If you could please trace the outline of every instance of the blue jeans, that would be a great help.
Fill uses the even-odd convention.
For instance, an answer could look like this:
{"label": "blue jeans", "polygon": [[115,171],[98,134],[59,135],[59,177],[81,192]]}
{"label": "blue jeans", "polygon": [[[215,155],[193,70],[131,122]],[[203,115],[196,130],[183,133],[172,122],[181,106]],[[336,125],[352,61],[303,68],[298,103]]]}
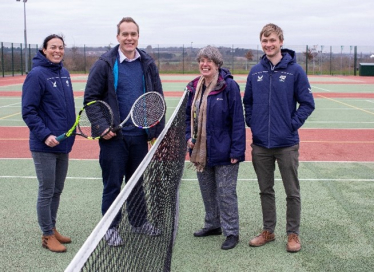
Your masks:
{"label": "blue jeans", "polygon": [[[120,192],[124,177],[126,182],[129,180],[148,152],[147,135],[141,135],[139,136],[124,136],[122,140],[100,140],[100,153],[99,160],[102,171],[103,186],[102,205],[102,214],[104,215]],[[127,200],[127,211],[129,216],[129,220],[132,226],[136,227],[140,226],[146,222],[146,203],[141,179],[137,183],[133,189]],[[121,211],[112,222],[111,227],[114,227],[118,225],[121,219]]]}
{"label": "blue jeans", "polygon": [[56,153],[32,152],[31,151],[35,167],[37,178],[39,182],[39,186],[37,204],[37,210],[38,222],[43,233],[43,235],[53,235],[53,229],[56,225],[57,213],[60,201],[60,196],[63,190],[68,168],[69,154]]}
{"label": "blue jeans", "polygon": [[298,176],[299,156],[299,145],[295,145],[290,147],[268,149],[252,144],[252,161],[257,177],[259,186],[263,217],[263,229],[272,232],[274,232],[276,224],[276,209],[274,185],[275,160],[277,162],[281,175],[286,195],[286,201],[287,205],[286,218],[287,223],[286,228],[287,235],[293,233],[299,234],[301,208],[300,189]]}

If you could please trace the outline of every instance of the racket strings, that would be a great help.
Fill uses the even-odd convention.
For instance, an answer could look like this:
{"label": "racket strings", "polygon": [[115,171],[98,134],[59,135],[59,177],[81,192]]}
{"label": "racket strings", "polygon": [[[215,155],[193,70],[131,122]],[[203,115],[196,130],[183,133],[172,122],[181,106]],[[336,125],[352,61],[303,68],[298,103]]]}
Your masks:
{"label": "racket strings", "polygon": [[87,105],[81,115],[78,126],[78,129],[83,136],[88,137],[95,138],[106,135],[109,131],[112,126],[113,120],[113,115],[109,106],[105,102],[101,101],[96,101],[94,103]]}
{"label": "racket strings", "polygon": [[156,125],[160,121],[163,116],[165,112],[165,106],[163,98],[159,94],[155,93],[150,93],[150,95],[147,95],[138,100],[136,104],[134,104],[131,114],[131,117],[134,125],[138,127],[145,128],[150,127]]}

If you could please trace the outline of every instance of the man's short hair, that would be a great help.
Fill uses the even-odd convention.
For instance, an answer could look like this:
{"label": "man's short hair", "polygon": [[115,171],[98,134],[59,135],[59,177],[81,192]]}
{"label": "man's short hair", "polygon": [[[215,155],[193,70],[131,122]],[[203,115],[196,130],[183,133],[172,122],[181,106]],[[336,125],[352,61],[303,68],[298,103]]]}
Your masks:
{"label": "man's short hair", "polygon": [[283,31],[280,27],[274,24],[270,23],[266,25],[265,25],[260,33],[260,42],[262,37],[263,36],[268,37],[273,33],[275,33],[278,37],[280,41],[282,41],[284,40]]}
{"label": "man's short hair", "polygon": [[124,22],[130,23],[134,23],[137,27],[137,31],[139,35],[139,26],[135,21],[133,18],[129,17],[125,17],[123,18],[122,18],[120,22],[117,25],[117,35],[121,34],[120,33],[120,25]]}

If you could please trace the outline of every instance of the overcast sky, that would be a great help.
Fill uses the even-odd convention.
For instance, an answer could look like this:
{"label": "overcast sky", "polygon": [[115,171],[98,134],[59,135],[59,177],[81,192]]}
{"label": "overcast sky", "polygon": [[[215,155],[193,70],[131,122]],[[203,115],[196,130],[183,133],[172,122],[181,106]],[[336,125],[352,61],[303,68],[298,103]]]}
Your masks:
{"label": "overcast sky", "polygon": [[[227,45],[242,46],[259,44],[259,32],[265,24],[271,22],[277,24],[283,29],[285,37],[285,46],[290,45],[374,46],[374,0],[360,0],[356,1],[340,0],[189,0],[182,1],[176,0],[137,0],[133,1],[109,0],[28,0],[26,4],[27,36],[27,43],[41,45],[44,38],[48,35],[54,33],[64,35],[66,44],[70,46],[81,46],[85,45],[104,46],[117,44],[116,35],[116,25],[122,17],[132,16],[140,26],[140,46],[162,46],[167,45],[184,46]],[[24,3],[13,0],[0,0],[0,42],[24,43]]]}

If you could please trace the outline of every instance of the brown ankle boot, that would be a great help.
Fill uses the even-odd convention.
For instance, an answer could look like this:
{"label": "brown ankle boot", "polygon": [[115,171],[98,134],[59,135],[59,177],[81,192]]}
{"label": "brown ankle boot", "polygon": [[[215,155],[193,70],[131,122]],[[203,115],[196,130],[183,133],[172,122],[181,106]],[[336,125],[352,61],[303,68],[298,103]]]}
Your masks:
{"label": "brown ankle boot", "polygon": [[66,247],[61,244],[56,238],[55,235],[51,235],[49,236],[42,236],[42,246],[47,249],[48,249],[53,252],[66,252]]}
{"label": "brown ankle boot", "polygon": [[292,234],[288,235],[287,251],[293,253],[300,251],[301,247],[301,244],[300,239],[298,235],[294,233],[290,233]]}
{"label": "brown ankle boot", "polygon": [[68,237],[62,235],[55,229],[57,228],[53,228],[53,231],[56,238],[59,242],[64,244],[69,243],[71,243],[71,239]]}

